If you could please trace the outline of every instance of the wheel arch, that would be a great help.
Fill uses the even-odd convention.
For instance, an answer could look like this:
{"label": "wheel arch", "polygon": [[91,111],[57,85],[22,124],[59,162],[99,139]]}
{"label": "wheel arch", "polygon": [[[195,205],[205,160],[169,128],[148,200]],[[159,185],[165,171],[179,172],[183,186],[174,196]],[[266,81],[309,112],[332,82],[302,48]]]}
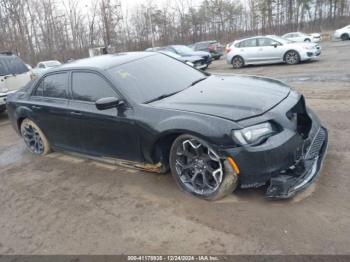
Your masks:
{"label": "wheel arch", "polygon": [[16,128],[19,134],[21,135],[20,127],[24,119],[29,119],[34,122],[38,125],[37,121],[35,121],[35,118],[33,112],[27,107],[22,106],[17,108],[14,115],[14,120],[16,121],[13,121]]}
{"label": "wheel arch", "polygon": [[231,58],[231,65],[233,63],[233,59],[237,57],[243,58],[242,59],[245,65],[245,60],[241,55],[237,54],[235,55]]}
{"label": "wheel arch", "polygon": [[169,164],[169,159],[171,147],[172,146],[174,141],[180,136],[186,134],[194,136],[204,140],[208,142],[208,143],[212,143],[212,141],[208,141],[208,138],[203,135],[200,133],[190,130],[183,129],[179,130],[172,130],[166,131],[159,135],[157,139],[152,143],[149,156],[153,164],[154,163],[159,163],[159,162],[166,166],[168,170]]}

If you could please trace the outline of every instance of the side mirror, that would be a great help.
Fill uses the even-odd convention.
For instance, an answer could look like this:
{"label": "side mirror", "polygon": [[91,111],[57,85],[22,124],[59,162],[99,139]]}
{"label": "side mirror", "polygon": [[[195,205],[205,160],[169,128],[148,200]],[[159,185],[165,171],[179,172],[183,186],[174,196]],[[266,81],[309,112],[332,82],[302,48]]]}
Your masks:
{"label": "side mirror", "polygon": [[102,98],[96,101],[95,104],[96,108],[99,110],[105,110],[113,108],[118,108],[124,105],[125,103],[124,101],[119,99],[115,97],[108,97],[106,98]]}
{"label": "side mirror", "polygon": [[277,43],[273,43],[272,46],[276,48],[277,48],[278,44]]}

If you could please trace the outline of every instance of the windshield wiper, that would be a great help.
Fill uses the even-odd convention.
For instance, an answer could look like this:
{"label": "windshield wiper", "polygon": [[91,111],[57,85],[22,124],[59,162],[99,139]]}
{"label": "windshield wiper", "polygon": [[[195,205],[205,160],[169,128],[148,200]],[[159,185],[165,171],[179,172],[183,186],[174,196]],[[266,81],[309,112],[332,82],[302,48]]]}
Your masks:
{"label": "windshield wiper", "polygon": [[204,78],[200,78],[191,83],[191,85],[189,86],[193,86],[202,81],[208,78],[206,77],[202,77]]}
{"label": "windshield wiper", "polygon": [[159,96],[155,98],[149,100],[143,103],[147,104],[150,103],[151,103],[155,101],[161,100],[165,98],[169,97],[178,93],[182,91],[181,89],[180,91],[172,92],[174,93],[164,94]]}

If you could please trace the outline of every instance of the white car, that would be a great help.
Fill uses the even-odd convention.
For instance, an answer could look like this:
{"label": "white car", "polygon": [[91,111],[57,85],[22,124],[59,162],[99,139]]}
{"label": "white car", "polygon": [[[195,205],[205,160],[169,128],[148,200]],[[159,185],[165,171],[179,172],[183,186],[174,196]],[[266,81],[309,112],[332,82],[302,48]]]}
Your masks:
{"label": "white car", "polygon": [[284,35],[281,37],[292,41],[299,42],[312,42],[317,43],[321,41],[321,35],[318,33],[314,33],[309,35],[301,32],[292,32]]}
{"label": "white car", "polygon": [[346,40],[350,40],[350,25],[346,26],[340,29],[336,30],[334,34],[334,38],[339,39]]}
{"label": "white car", "polygon": [[6,99],[8,94],[16,92],[19,89],[27,84],[31,79],[31,72],[21,59],[13,54],[8,52],[9,53],[4,53],[0,54],[0,114],[6,110]]}
{"label": "white car", "polygon": [[39,75],[48,69],[60,66],[61,64],[62,63],[56,60],[51,60],[49,61],[43,61],[38,63],[36,67],[32,70],[34,75],[38,76]]}
{"label": "white car", "polygon": [[301,61],[309,60],[317,57],[321,54],[321,50],[320,46],[314,43],[298,43],[276,36],[258,36],[233,42],[233,44],[227,49],[226,60],[228,64],[232,64],[234,68],[240,68],[246,65],[257,64],[263,64],[280,63],[284,62],[288,64],[297,64]]}

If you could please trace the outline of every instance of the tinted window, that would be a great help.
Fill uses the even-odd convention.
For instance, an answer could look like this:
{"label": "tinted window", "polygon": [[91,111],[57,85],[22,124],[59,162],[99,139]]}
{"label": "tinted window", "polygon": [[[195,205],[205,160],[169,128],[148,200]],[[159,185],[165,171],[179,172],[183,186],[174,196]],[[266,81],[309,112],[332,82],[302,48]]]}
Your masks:
{"label": "tinted window", "polygon": [[43,96],[44,86],[44,80],[40,82],[36,89],[34,93],[34,96]]}
{"label": "tinted window", "polygon": [[54,74],[47,76],[41,81],[40,82],[36,89],[34,93],[35,96],[43,96],[53,98],[60,98],[65,99],[67,98],[68,80],[68,74],[66,73],[60,73],[58,74]]}
{"label": "tinted window", "polygon": [[258,41],[259,46],[271,46],[275,44],[277,44],[278,46],[279,43],[272,39],[268,38],[259,38]]}
{"label": "tinted window", "polygon": [[116,93],[106,81],[105,79],[98,75],[93,73],[83,72],[74,72],[73,75],[72,83],[73,99],[75,100],[93,102],[97,101],[99,99],[109,97],[117,97]]}
{"label": "tinted window", "polygon": [[66,99],[67,97],[68,76],[68,74],[66,73],[62,73],[58,74],[55,74],[45,77],[44,82],[44,89],[43,96],[47,97],[58,98],[62,98]]}
{"label": "tinted window", "polygon": [[248,39],[250,40],[246,40],[240,43],[240,47],[256,47],[257,45],[257,39]]}
{"label": "tinted window", "polygon": [[0,75],[2,76],[7,75],[18,74],[22,74],[28,72],[29,70],[27,67],[19,57],[11,55],[0,55]]}
{"label": "tinted window", "polygon": [[109,71],[114,78],[122,92],[128,95],[136,102],[143,103],[163,95],[182,91],[191,85],[191,83],[206,76],[202,72],[198,71],[187,65],[174,59],[168,57],[162,54],[158,54],[137,60],[112,68]]}

